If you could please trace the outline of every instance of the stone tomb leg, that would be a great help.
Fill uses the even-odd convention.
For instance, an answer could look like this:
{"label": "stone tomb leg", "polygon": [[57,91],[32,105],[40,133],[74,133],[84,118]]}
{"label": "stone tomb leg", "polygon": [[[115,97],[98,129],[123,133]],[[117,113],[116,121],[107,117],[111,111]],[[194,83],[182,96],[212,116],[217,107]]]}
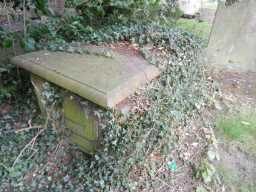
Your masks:
{"label": "stone tomb leg", "polygon": [[[65,93],[63,104],[64,126],[66,134],[71,142],[71,143],[76,144],[80,147],[80,149],[87,153],[91,154],[95,153],[96,150],[99,146],[99,127],[100,119],[95,115],[95,111],[99,109],[94,104],[88,101],[82,100],[77,96],[70,93]],[[31,74],[31,81],[34,88],[35,95],[36,95],[41,112],[44,115],[46,115],[46,108],[42,94],[43,90],[43,86],[47,81],[36,75]]]}
{"label": "stone tomb leg", "polygon": [[100,140],[100,124],[102,120],[97,117],[95,113],[98,109],[111,108],[115,108],[122,101],[135,92],[137,88],[148,82],[159,75],[159,70],[154,66],[149,64],[139,55],[130,55],[126,52],[122,53],[114,51],[111,58],[99,54],[99,47],[90,49],[92,50],[96,49],[97,54],[75,54],[59,52],[40,51],[14,57],[11,62],[32,73],[31,78],[39,103],[40,108],[44,113],[45,107],[42,98],[43,83],[48,81],[70,91],[64,98],[63,107],[65,126],[67,132],[72,143],[78,144],[83,151],[92,154],[96,151],[99,146]]}
{"label": "stone tomb leg", "polygon": [[101,119],[94,114],[98,110],[95,104],[89,102],[84,100],[82,102],[79,97],[71,95],[69,95],[64,98],[64,105],[63,103],[65,122],[65,127],[70,133],[70,138],[71,142],[78,145],[84,151],[88,153],[93,154],[99,146],[100,134],[99,125],[101,121]]}

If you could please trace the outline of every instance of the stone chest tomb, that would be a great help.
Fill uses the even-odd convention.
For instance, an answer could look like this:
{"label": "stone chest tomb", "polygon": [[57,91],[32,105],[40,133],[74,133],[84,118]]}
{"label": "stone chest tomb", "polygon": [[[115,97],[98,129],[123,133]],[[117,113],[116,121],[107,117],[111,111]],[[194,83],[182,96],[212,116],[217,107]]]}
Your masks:
{"label": "stone chest tomb", "polygon": [[[38,51],[18,56],[13,58],[11,62],[30,72],[33,86],[34,85],[36,94],[39,100],[40,107],[43,111],[44,105],[40,100],[43,84],[48,81],[59,86],[69,91],[69,95],[65,96],[63,106],[65,123],[65,127],[70,133],[70,140],[74,143],[79,145],[83,151],[93,154],[96,150],[99,142],[100,129],[99,131],[99,120],[95,117],[94,112],[97,108],[117,108],[118,104],[126,99],[140,87],[159,75],[159,70],[155,67],[147,63],[139,54],[135,54],[129,51],[118,51],[103,47],[89,46],[90,53],[86,54],[81,54],[61,52]],[[111,55],[106,54],[105,50],[111,51]]]}

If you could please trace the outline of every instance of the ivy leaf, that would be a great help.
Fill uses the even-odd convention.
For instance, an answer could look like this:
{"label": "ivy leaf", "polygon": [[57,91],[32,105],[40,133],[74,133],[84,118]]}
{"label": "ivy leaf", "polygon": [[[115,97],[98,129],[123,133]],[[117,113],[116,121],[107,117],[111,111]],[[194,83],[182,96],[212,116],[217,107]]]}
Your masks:
{"label": "ivy leaf", "polygon": [[6,48],[11,48],[13,45],[13,40],[9,38],[5,39],[4,39],[3,43],[3,47]]}
{"label": "ivy leaf", "polygon": [[207,184],[211,182],[213,178],[214,174],[215,176],[216,171],[215,167],[207,161],[206,160],[202,162],[199,168],[199,171],[197,173],[197,178],[200,178],[200,176],[203,180],[205,184]]}
{"label": "ivy leaf", "polygon": [[204,187],[200,186],[199,185],[196,189],[196,192],[207,192],[207,191]]}
{"label": "ivy leaf", "polygon": [[47,15],[48,13],[47,9],[47,5],[46,0],[35,0],[35,4],[36,8],[42,12],[43,14]]}
{"label": "ivy leaf", "polygon": [[28,38],[26,39],[22,39],[20,42],[20,46],[24,49],[28,51],[32,51],[35,50],[35,45],[36,43],[34,39],[32,38]]}
{"label": "ivy leaf", "polygon": [[7,72],[9,71],[5,68],[1,67],[0,67],[0,73]]}
{"label": "ivy leaf", "polygon": [[177,170],[177,165],[175,161],[172,161],[167,163],[168,169],[172,171],[173,172]]}

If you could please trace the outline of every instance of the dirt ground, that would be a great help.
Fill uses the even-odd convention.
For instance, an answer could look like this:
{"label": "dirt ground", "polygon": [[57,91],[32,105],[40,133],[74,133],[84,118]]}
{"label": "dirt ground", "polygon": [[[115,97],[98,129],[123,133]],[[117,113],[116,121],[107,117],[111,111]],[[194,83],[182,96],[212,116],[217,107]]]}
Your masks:
{"label": "dirt ground", "polygon": [[[216,163],[217,168],[222,179],[225,184],[225,191],[238,192],[238,191],[245,192],[252,192],[256,191],[256,155],[250,151],[245,149],[247,143],[242,143],[235,139],[229,140],[218,134],[216,134],[218,138],[218,150],[220,157],[220,161]],[[242,73],[229,71],[222,71],[215,74],[215,78],[219,84],[221,93],[220,99],[217,103],[217,113],[224,115],[232,114],[242,112],[240,111],[244,109],[251,110],[255,110],[256,102],[256,73],[250,72],[246,72]],[[256,120],[256,115],[251,118]],[[253,127],[256,132],[255,124]]]}
{"label": "dirt ground", "polygon": [[[167,191],[178,192],[176,191],[189,192],[193,191],[200,192],[256,192],[256,154],[247,149],[246,143],[243,143],[235,139],[231,140],[226,138],[220,133],[217,130],[217,122],[220,117],[232,116],[244,110],[256,110],[256,73],[252,72],[238,72],[227,70],[218,71],[213,71],[210,77],[217,85],[218,92],[214,106],[210,109],[205,111],[202,115],[202,119],[194,119],[191,124],[189,129],[176,130],[177,136],[181,136],[181,138],[177,144],[177,150],[171,155],[175,158],[179,159],[179,164],[180,168],[178,172],[172,173],[171,172],[172,184],[166,185],[164,189]],[[198,178],[196,177],[200,164],[204,159],[209,159],[206,157],[215,141],[216,151],[218,158],[209,162],[214,165],[216,172],[210,183],[204,183],[202,178]],[[253,126],[254,129],[256,133],[256,126]],[[253,117],[256,121],[256,116]],[[253,143],[255,149],[255,143]]]}

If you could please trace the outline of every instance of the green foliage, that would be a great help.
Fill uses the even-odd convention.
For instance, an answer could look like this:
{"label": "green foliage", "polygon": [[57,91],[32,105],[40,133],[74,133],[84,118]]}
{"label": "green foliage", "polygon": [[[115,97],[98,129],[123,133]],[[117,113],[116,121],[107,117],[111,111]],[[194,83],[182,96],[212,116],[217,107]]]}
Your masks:
{"label": "green foliage", "polygon": [[[204,66],[198,59],[202,41],[191,33],[174,28],[165,27],[156,22],[147,22],[162,17],[161,8],[158,0],[145,1],[141,0],[131,0],[127,1],[115,0],[105,0],[101,1],[91,0],[84,2],[78,0],[67,2],[70,7],[74,6],[82,12],[82,16],[78,16],[67,18],[49,18],[49,21],[36,27],[28,26],[28,34],[22,42],[23,46],[29,50],[40,49],[48,49],[54,51],[64,51],[84,54],[83,50],[75,50],[67,43],[75,41],[90,44],[112,43],[122,41],[138,44],[142,55],[151,63],[162,69],[161,76],[151,84],[142,94],[150,104],[149,109],[142,108],[143,113],[136,111],[132,112],[127,119],[115,111],[97,112],[107,122],[101,127],[102,133],[102,148],[92,157],[86,157],[77,151],[74,146],[63,148],[58,154],[71,154],[75,157],[70,163],[64,164],[61,158],[50,159],[50,165],[47,156],[55,150],[59,140],[58,134],[53,129],[48,129],[38,139],[33,150],[27,150],[16,165],[12,167],[13,162],[26,143],[36,134],[36,130],[18,135],[13,133],[14,124],[8,125],[8,119],[1,120],[1,133],[9,133],[1,135],[0,142],[1,147],[0,155],[5,157],[0,159],[0,190],[10,188],[14,191],[132,191],[147,187],[151,189],[158,186],[145,185],[145,183],[137,184],[128,176],[135,165],[147,166],[145,160],[150,154],[157,150],[163,155],[167,155],[170,148],[175,146],[175,139],[172,132],[176,126],[186,126],[188,119],[204,106],[208,98],[207,82],[205,79]],[[45,85],[44,96],[50,104],[60,99],[60,95],[50,85]],[[152,52],[148,45],[159,51],[160,55]],[[26,179],[32,174],[36,174],[28,183]],[[99,26],[104,22],[113,24]],[[21,114],[11,114],[15,117]],[[55,167],[50,166],[53,161]],[[173,13],[177,11],[174,6]],[[151,170],[151,174],[155,171]]]}
{"label": "green foliage", "polygon": [[0,28],[0,47],[5,48],[11,48],[13,44],[14,38],[12,33],[7,33],[3,31],[4,30]]}
{"label": "green foliage", "polygon": [[5,99],[9,99],[13,96],[15,95],[16,91],[16,87],[17,79],[14,74],[15,74],[15,66],[8,64],[0,64],[0,103],[4,101]]}
{"label": "green foliage", "polygon": [[196,188],[196,192],[208,192],[204,187],[200,186]]}
{"label": "green foliage", "polygon": [[0,99],[1,103],[4,99],[9,98],[11,98],[16,92],[16,87],[14,86],[7,86],[3,87],[5,86],[0,86]]}
{"label": "green foliage", "polygon": [[[45,181],[48,181],[47,176],[43,175],[48,171],[42,169],[43,174],[41,176],[38,172],[36,179],[32,182],[30,187],[24,181],[30,177],[29,173],[33,171],[40,163],[45,163],[47,160],[47,156],[46,154],[55,149],[58,139],[55,131],[49,128],[39,139],[35,145],[33,150],[31,149],[27,149],[15,166],[13,166],[13,163],[25,144],[29,142],[34,135],[35,137],[36,129],[26,133],[15,134],[13,128],[15,125],[15,118],[24,115],[24,111],[20,111],[23,110],[21,109],[16,109],[17,112],[11,113],[7,116],[2,117],[0,121],[1,130],[0,134],[1,144],[0,152],[1,156],[0,163],[0,178],[1,182],[0,187],[1,191],[5,191],[7,189],[11,189],[17,191],[29,191],[33,187],[39,190],[46,190]],[[22,109],[30,113],[32,112],[28,110],[28,105],[27,107]],[[26,122],[23,122],[22,126],[26,126]],[[36,160],[32,155],[36,153]],[[30,114],[28,117],[32,117]]]}
{"label": "green foliage", "polygon": [[[117,0],[100,0],[102,1],[94,0],[85,1],[77,0],[71,0],[66,2],[69,7],[74,7],[79,11],[79,16],[74,16],[59,18],[50,16],[47,21],[37,25],[31,24],[29,20],[26,21],[27,27],[26,34],[24,35],[0,30],[0,38],[1,46],[7,48],[11,48],[15,42],[19,44],[27,51],[32,51],[41,47],[35,44],[43,42],[47,43],[55,49],[56,44],[64,45],[64,42],[81,41],[87,40],[86,36],[92,37],[93,33],[103,26],[117,24],[128,24],[132,22],[137,23],[150,23],[154,22],[164,24],[177,19],[180,15],[180,11],[176,6],[176,1],[168,1],[168,4],[162,4],[160,0],[131,0],[127,1]],[[37,11],[47,14],[49,13],[45,0],[37,0],[27,5],[30,7],[36,6]]]}
{"label": "green foliage", "polygon": [[6,49],[8,49],[12,48],[17,44],[23,45],[21,44],[24,42],[24,38],[22,34],[16,32],[12,32],[7,30],[4,30],[0,28],[0,47]]}
{"label": "green foliage", "polygon": [[214,178],[216,171],[215,167],[210,163],[207,160],[203,160],[200,165],[197,171],[196,176],[197,178],[202,179],[205,184],[208,184],[212,182]]}
{"label": "green foliage", "polygon": [[[172,133],[173,129],[178,126],[185,126],[188,119],[207,102],[208,97],[207,88],[207,82],[204,75],[204,66],[197,60],[197,56],[200,51],[201,41],[190,33],[185,32],[175,29],[171,29],[154,24],[152,25],[130,23],[126,25],[117,24],[108,26],[98,29],[89,28],[84,32],[74,39],[82,39],[83,42],[90,43],[110,43],[124,40],[133,43],[139,44],[143,54],[149,62],[161,68],[162,73],[159,79],[153,82],[151,86],[142,93],[150,104],[150,108],[146,109],[142,109],[143,113],[135,111],[128,116],[125,122],[123,116],[117,112],[113,111],[100,112],[99,114],[106,122],[102,127],[102,143],[103,148],[96,153],[94,157],[86,158],[82,155],[76,156],[70,164],[64,165],[60,162],[56,161],[58,168],[55,179],[49,173],[52,168],[45,162],[47,148],[52,151],[56,144],[56,140],[47,140],[51,131],[44,134],[37,143],[38,149],[38,153],[30,159],[31,152],[28,151],[27,156],[22,157],[22,162],[15,167],[14,174],[10,174],[9,167],[20,148],[8,155],[11,159],[6,159],[2,163],[7,169],[2,166],[2,183],[0,188],[5,189],[9,179],[14,190],[19,191],[47,190],[54,191],[72,191],[76,190],[87,191],[136,191],[137,189],[146,187],[145,183],[137,183],[129,179],[129,175],[133,167],[137,165],[146,166],[145,159],[156,150],[159,150],[163,155],[167,155],[170,147],[175,146],[175,139]],[[59,43],[59,30],[55,33],[48,33],[47,38],[52,41],[46,42],[39,38],[37,46],[55,50],[70,51],[69,47],[65,42]],[[45,165],[47,168],[33,178],[33,181],[28,184],[22,179],[27,174],[38,168],[39,170]],[[165,50],[161,55],[156,55],[145,47],[148,44],[160,49]],[[17,144],[3,143],[2,146],[14,146]],[[66,182],[62,182],[65,176],[71,179]],[[20,145],[25,145],[26,141],[22,139]],[[148,185],[149,188],[159,187]],[[5,151],[1,151],[1,154],[8,153]]]}
{"label": "green foliage", "polygon": [[11,48],[13,43],[13,40],[9,38],[7,38],[3,40],[2,46],[5,48]]}
{"label": "green foliage", "polygon": [[135,19],[135,20],[139,21],[137,18],[140,18],[140,21],[146,20],[157,19],[162,9],[160,0],[129,0],[125,1],[121,0],[100,0],[102,1],[94,0],[90,0],[85,2],[83,1],[76,1],[67,4],[72,5],[79,9],[86,21],[91,24],[98,25],[106,22],[111,22],[111,23],[115,22],[126,21]]}
{"label": "green foliage", "polygon": [[47,6],[47,0],[34,0],[34,2],[36,9],[40,11],[44,14],[47,15],[49,12]]}

